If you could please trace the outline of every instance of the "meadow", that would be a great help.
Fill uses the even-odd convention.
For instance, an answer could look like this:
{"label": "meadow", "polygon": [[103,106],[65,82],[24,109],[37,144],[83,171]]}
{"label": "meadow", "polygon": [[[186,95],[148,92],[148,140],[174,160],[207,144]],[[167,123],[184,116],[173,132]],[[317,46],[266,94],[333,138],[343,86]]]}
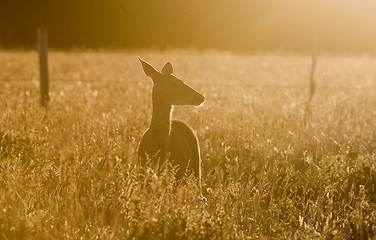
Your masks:
{"label": "meadow", "polygon": [[[374,239],[376,235],[376,61],[373,57],[319,56],[316,71],[316,88],[305,123],[303,118],[309,91],[310,55],[271,54],[245,55],[222,52],[175,51],[141,51],[135,52],[77,51],[63,52],[53,51],[49,52],[50,102],[47,110],[39,106],[39,73],[37,53],[28,51],[1,51],[0,59],[0,239]],[[202,167],[202,194],[193,176],[187,178],[185,184],[176,185],[173,173],[169,170],[158,176],[152,170],[141,174],[137,161],[137,149],[140,138],[149,125],[151,117],[151,94],[152,82],[143,73],[138,56],[160,69],[167,60],[173,64],[175,75],[206,96],[206,101],[201,107],[181,106],[174,108],[173,118],[187,122],[196,132],[201,145]]]}

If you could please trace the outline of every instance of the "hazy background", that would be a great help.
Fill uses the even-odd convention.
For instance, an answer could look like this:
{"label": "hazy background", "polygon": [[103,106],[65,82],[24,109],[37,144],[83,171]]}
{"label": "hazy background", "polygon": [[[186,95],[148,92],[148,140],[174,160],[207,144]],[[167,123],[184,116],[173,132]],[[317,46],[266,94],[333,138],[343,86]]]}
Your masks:
{"label": "hazy background", "polygon": [[316,35],[320,35],[320,51],[337,53],[376,54],[376,1],[372,0],[233,0],[100,0],[48,0],[1,0],[0,5],[0,48],[36,48],[36,30],[38,26],[48,26],[49,38],[49,46],[53,48],[68,49],[77,47],[92,48],[156,48],[161,49],[174,48],[214,49],[237,51],[268,51],[283,50],[297,52],[308,52]]}

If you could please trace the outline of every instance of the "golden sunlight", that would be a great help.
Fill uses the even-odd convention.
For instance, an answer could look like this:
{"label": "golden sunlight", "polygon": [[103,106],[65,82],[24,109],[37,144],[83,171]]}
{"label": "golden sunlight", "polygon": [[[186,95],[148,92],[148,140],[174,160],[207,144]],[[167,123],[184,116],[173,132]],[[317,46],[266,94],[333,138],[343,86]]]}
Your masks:
{"label": "golden sunlight", "polygon": [[0,0],[0,239],[84,239],[185,240],[236,239],[376,239],[376,0],[59,0]]}

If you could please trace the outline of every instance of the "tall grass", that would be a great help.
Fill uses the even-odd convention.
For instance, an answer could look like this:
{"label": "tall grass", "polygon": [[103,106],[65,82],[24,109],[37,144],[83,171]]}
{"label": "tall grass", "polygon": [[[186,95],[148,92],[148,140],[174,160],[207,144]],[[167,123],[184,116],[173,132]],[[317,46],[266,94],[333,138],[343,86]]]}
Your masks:
{"label": "tall grass", "polygon": [[138,143],[151,118],[151,81],[145,77],[134,53],[82,52],[50,52],[50,102],[48,112],[39,106],[37,54],[33,52],[1,52],[0,57],[0,239],[249,239],[284,238],[313,239],[374,238],[376,231],[376,90],[376,61],[371,58],[320,57],[320,64],[316,70],[316,93],[310,104],[310,117],[306,127],[303,122],[305,107],[307,70],[310,66],[310,58],[302,56],[239,56],[222,53],[171,52],[167,53],[143,52],[142,57],[157,66],[162,66],[168,60],[174,63],[176,74],[194,88],[206,95],[206,103],[199,108],[176,107],[174,117],[185,121],[196,131],[200,141],[203,161],[203,194],[192,177],[188,178],[186,184],[176,186],[171,171],[157,176],[151,171],[141,175],[136,159]]}

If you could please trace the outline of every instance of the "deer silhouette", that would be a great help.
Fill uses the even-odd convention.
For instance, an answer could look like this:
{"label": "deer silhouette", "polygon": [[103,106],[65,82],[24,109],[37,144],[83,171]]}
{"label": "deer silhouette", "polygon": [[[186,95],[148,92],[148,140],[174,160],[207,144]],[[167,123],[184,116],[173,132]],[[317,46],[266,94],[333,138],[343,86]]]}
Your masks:
{"label": "deer silhouette", "polygon": [[198,140],[195,134],[189,126],[183,122],[175,120],[171,120],[171,116],[174,105],[199,105],[204,102],[205,97],[187,85],[181,80],[172,74],[173,70],[171,63],[167,62],[159,73],[151,65],[139,58],[146,75],[151,78],[153,83],[152,98],[153,109],[152,112],[152,118],[150,126],[143,135],[139,145],[138,154],[142,167],[151,166],[159,172],[167,161],[171,163],[177,169],[176,174],[176,179],[181,179],[186,175],[193,173],[201,180],[201,160]]}

